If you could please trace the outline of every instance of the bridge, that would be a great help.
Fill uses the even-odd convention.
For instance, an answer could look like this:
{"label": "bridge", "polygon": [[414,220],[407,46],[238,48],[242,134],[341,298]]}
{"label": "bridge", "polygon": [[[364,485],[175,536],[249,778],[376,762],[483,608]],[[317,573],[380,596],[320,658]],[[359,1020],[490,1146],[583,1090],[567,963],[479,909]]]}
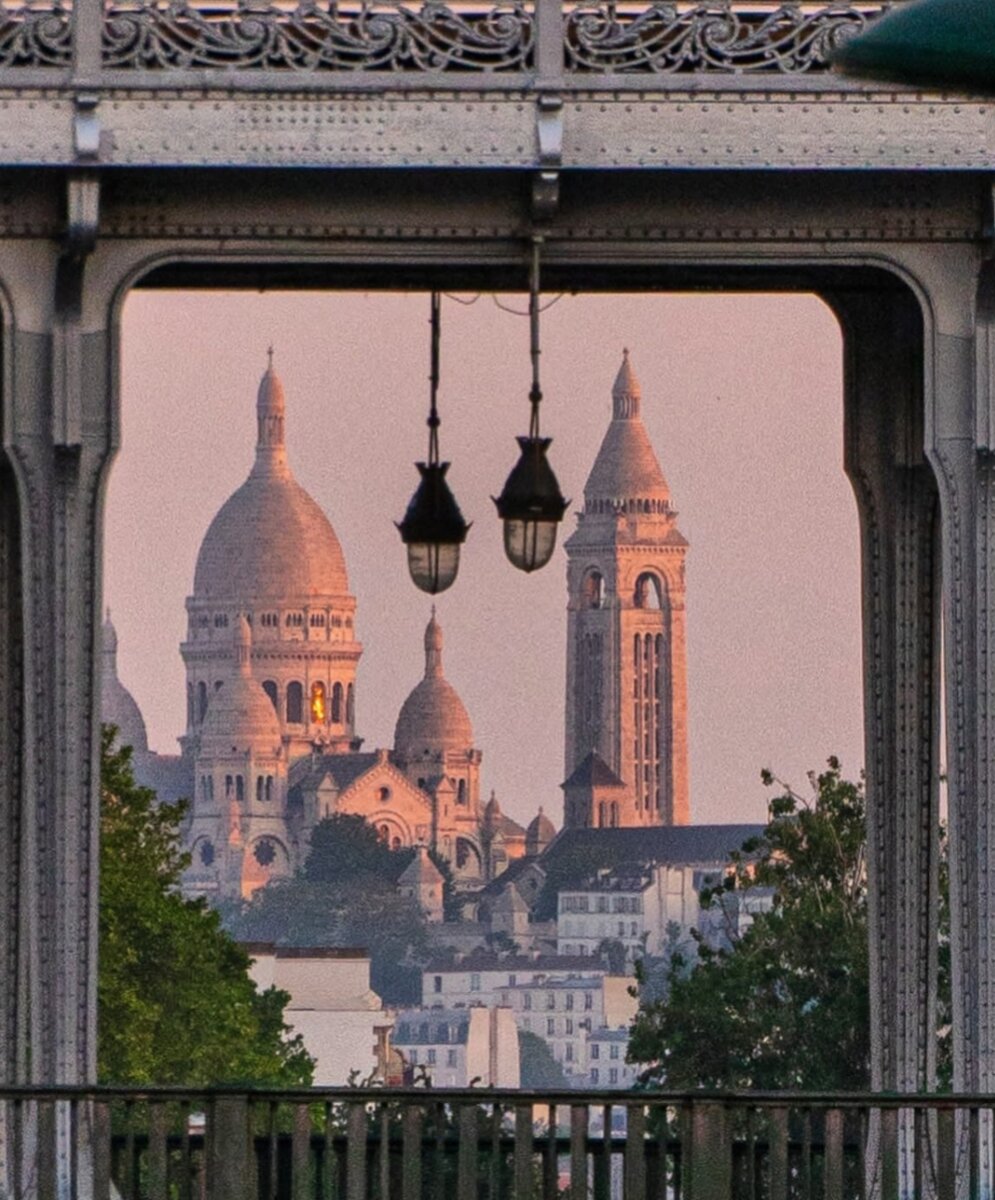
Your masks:
{"label": "bridge", "polygon": [[[988,98],[855,82],[827,68],[827,48],[880,16],[883,4],[573,0],[374,2],[4,0],[0,13],[0,825],[6,856],[0,878],[0,1057],[0,1194],[92,1197],[97,1186],[99,1102],[91,1095],[42,1107],[12,1089],[88,1088],[94,1083],[98,729],[94,682],[99,633],[103,491],[119,437],[120,310],[133,287],[524,289],[531,246],[540,243],[547,289],[612,292],[676,289],[803,290],[819,294],[839,317],[845,351],[845,459],[861,518],[875,1092],[929,1093],[935,1077],[940,671],[944,672],[951,867],[955,1087],[963,1096],[995,1094],[995,283],[993,270],[995,107]],[[896,1115],[902,1195],[912,1195],[927,1136],[911,1102]],[[992,1180],[991,1115],[965,1099],[958,1129],[973,1142],[979,1180]],[[891,1117],[868,1122],[876,1147],[887,1146]]]}

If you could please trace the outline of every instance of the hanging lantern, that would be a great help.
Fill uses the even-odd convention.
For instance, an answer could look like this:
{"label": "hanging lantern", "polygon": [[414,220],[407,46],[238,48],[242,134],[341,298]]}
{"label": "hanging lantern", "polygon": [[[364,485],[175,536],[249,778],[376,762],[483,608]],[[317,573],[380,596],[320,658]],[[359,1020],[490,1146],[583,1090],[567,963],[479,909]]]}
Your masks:
{"label": "hanging lantern", "polygon": [[422,478],[402,521],[397,525],[402,541],[407,547],[409,574],[418,588],[431,594],[442,592],[451,586],[458,574],[461,546],[470,527],[465,521],[445,477],[450,463],[439,461],[437,396],[439,379],[440,298],[434,291],[431,298],[431,354],[429,434],[428,461],[415,463]]}
{"label": "hanging lantern", "polygon": [[519,437],[520,457],[507,479],[500,497],[493,498],[504,527],[504,548],[509,561],[520,570],[531,572],[544,566],[550,559],[556,544],[557,530],[568,504],[561,494],[555,475],[546,457],[552,439],[540,437],[539,408],[542,398],[539,375],[539,239],[533,241],[529,306],[532,373],[530,430],[528,436]]}

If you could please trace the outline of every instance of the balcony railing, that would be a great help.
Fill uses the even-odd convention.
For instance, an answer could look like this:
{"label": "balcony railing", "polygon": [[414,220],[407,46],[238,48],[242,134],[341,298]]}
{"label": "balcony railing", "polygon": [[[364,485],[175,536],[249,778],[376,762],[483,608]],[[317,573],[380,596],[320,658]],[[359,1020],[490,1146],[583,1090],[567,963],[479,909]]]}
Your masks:
{"label": "balcony railing", "polygon": [[782,3],[773,0],[354,0],[4,0],[0,5],[0,77],[9,82],[46,79],[105,87],[261,86],[358,88],[378,81],[384,86],[423,86],[440,80],[453,87],[527,86],[554,81],[565,87],[611,86],[612,80],[628,80],[630,86],[677,86],[691,75],[722,79],[815,78],[828,72],[827,51],[902,0],[867,0]]}
{"label": "balcony railing", "polygon": [[247,1200],[574,1200],[846,1200],[979,1196],[982,1173],[989,1169],[995,1096],[928,1097],[924,1096],[590,1092],[545,1093],[491,1090],[339,1089],[295,1092],[83,1089],[6,1089],[0,1089],[0,1193],[14,1196],[44,1192],[34,1184],[46,1177],[48,1146],[59,1145],[91,1165],[96,1200]]}

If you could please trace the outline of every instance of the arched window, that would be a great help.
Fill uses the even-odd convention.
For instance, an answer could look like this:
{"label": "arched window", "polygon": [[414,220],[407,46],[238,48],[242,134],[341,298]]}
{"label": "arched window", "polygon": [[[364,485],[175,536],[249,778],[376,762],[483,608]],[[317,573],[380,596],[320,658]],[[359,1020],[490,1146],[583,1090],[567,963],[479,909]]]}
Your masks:
{"label": "arched window", "polygon": [[591,609],[599,609],[603,606],[604,598],[604,578],[598,570],[591,570],[585,577],[582,592],[582,598],[584,606]]}
{"label": "arched window", "polygon": [[233,792],[233,778],[230,774],[225,776],[225,796],[226,800],[230,800]]}
{"label": "arched window", "polygon": [[266,802],[272,802],[272,794],[273,776],[267,776],[265,783],[265,798]]}
{"label": "arched window", "polygon": [[327,718],[326,695],[326,687],[323,681],[316,681],[311,685],[310,702],[310,715],[313,722],[323,725]]}
{"label": "arched window", "polygon": [[333,686],[332,693],[331,720],[333,724],[340,724],[342,721],[343,697],[343,689],[341,683],[336,682]]}
{"label": "arched window", "polygon": [[213,864],[215,857],[215,852],[214,847],[210,840],[205,839],[200,843],[199,850],[199,855],[202,865],[208,867]]}
{"label": "arched window", "polygon": [[355,719],[354,685],[350,683],[347,690],[346,709],[346,724],[352,729]]}
{"label": "arched window", "polygon": [[236,791],[236,799],[239,803],[243,802],[245,797],[244,777],[240,774],[235,777]]}
{"label": "arched window", "polygon": [[617,802],[612,802],[610,807],[611,813],[611,827],[618,827],[619,823],[619,806]]}
{"label": "arched window", "polygon": [[385,823],[378,828],[378,835],[381,841],[387,844],[389,843],[390,829]]}
{"label": "arched window", "polygon": [[214,684],[214,691],[217,692],[222,688],[223,684],[223,680],[216,680]]}
{"label": "arched window", "polygon": [[278,698],[278,690],[276,682],[272,680],[267,680],[262,683],[262,688],[270,699],[275,711],[279,713]]}
{"label": "arched window", "polygon": [[192,727],[195,721],[195,713],[194,692],[193,685],[188,683],[186,688],[187,706],[187,724],[188,728]]}
{"label": "arched window", "polygon": [[458,781],[457,796],[457,803],[461,805],[465,805],[467,801],[467,787],[465,778]]}
{"label": "arched window", "polygon": [[292,681],[287,685],[286,700],[286,719],[289,724],[301,724],[303,720],[303,691],[302,684],[297,681]]}
{"label": "arched window", "polygon": [[607,807],[606,802],[602,801],[599,804],[599,826],[603,828],[607,825],[607,815],[606,811]]}
{"label": "arched window", "polygon": [[378,789],[378,799],[381,804],[386,804],[390,801],[391,795],[391,789],[385,786]]}
{"label": "arched window", "polygon": [[256,783],[256,798],[257,802],[262,803],[264,796],[264,776],[257,776]]}
{"label": "arched window", "polygon": [[206,682],[200,681],[197,686],[197,702],[198,722],[202,722],[206,714],[208,703],[208,696]]}
{"label": "arched window", "polygon": [[402,848],[401,838],[395,836],[391,841],[391,848],[394,850],[398,850]]}
{"label": "arched window", "polygon": [[637,578],[634,595],[635,607],[654,610],[660,610],[663,605],[663,596],[659,578],[653,573],[644,573]]}

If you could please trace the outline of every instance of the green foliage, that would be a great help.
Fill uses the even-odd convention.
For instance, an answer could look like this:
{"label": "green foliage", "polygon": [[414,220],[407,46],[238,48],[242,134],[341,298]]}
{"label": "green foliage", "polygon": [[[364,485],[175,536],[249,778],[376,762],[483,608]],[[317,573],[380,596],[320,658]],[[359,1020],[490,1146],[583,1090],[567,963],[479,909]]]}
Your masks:
{"label": "green foliage", "polygon": [[561,1065],[555,1059],[546,1041],[531,1032],[519,1029],[518,1036],[520,1063],[520,1086],[524,1089],[567,1089],[569,1085]]}
{"label": "green foliage", "polygon": [[203,902],[183,899],[177,888],[186,859],[179,847],[179,828],[185,805],[157,804],[154,792],[134,784],[130,747],[114,749],[115,729],[108,727],[103,731],[99,925],[100,947],[98,990],[98,1073],[101,1081],[132,1085],[179,1083],[193,1085],[236,1083],[291,1086],[311,1083],[312,1063],[298,1038],[288,1039],[282,1015],[288,996],[272,988],[261,994],[248,975],[248,957],[221,928],[219,919]]}
{"label": "green foliage", "polygon": [[374,828],[360,815],[339,813],[323,818],[311,832],[310,851],[303,873],[310,883],[339,885],[369,876],[394,882],[411,859],[411,852],[392,851],[378,836]]}
{"label": "green foliage", "polygon": [[[757,886],[773,888],[773,910],[756,916],[751,927],[726,948],[714,950],[696,934],[698,963],[690,972],[687,957],[678,950],[672,955],[665,998],[642,1002],[630,1039],[629,1060],[647,1065],[643,1080],[673,1088],[862,1089],[869,1085],[869,1008],[864,803],[862,785],[843,779],[838,761],[830,758],[827,770],[812,781],[812,798],[805,800],[787,788],[771,802],[769,822],[762,836],[750,840],[734,858],[732,873],[707,896],[718,903],[724,895]],[[765,772],[765,783],[776,782]]]}

